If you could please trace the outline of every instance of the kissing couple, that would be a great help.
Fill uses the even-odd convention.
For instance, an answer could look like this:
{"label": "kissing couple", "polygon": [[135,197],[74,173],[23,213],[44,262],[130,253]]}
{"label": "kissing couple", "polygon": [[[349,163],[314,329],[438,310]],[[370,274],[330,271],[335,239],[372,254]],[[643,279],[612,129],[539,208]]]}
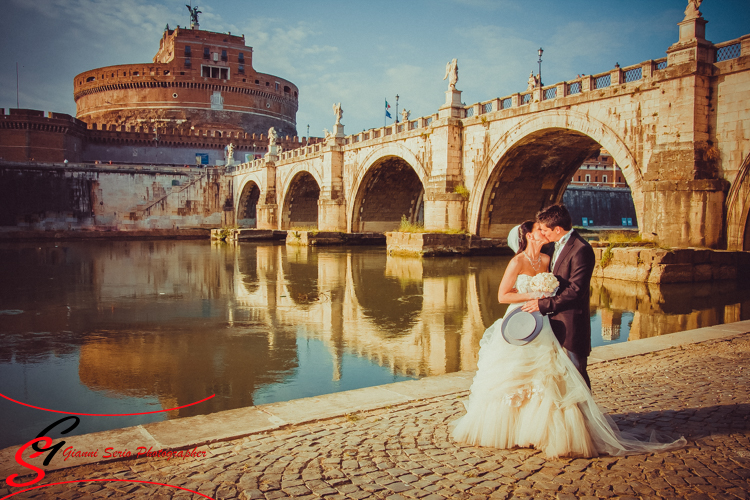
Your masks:
{"label": "kissing couple", "polygon": [[589,309],[591,277],[595,266],[595,256],[592,248],[572,227],[572,219],[565,205],[558,204],[547,207],[538,213],[535,221],[527,221],[509,231],[508,244],[516,253],[507,266],[498,291],[498,302],[510,304],[504,317],[489,327],[481,339],[477,370],[466,405],[466,413],[455,422],[451,433],[453,440],[475,446],[485,446],[503,449],[532,447],[540,450],[548,457],[595,457],[601,454],[616,456],[637,453],[650,453],[682,447],[687,443],[684,438],[668,442],[658,442],[655,435],[643,436],[621,431],[612,419],[598,407],[591,394],[587,363],[591,348],[591,333]]}

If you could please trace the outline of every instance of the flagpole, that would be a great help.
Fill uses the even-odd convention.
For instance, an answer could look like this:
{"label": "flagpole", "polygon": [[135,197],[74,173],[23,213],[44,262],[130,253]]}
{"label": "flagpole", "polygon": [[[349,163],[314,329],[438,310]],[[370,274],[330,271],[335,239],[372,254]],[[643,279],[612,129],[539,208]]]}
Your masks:
{"label": "flagpole", "polygon": [[385,127],[387,123],[386,119],[387,121],[386,115],[387,117],[387,98],[384,99],[385,103],[384,121],[384,127]]}

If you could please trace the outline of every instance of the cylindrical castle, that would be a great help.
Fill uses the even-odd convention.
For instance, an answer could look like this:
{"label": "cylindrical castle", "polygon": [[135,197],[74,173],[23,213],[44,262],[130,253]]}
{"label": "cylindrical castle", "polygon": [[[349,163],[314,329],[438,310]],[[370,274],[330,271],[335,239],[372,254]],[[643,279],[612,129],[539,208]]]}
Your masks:
{"label": "cylindrical castle", "polygon": [[269,127],[274,127],[280,136],[296,136],[296,112],[298,108],[298,88],[289,81],[270,75],[256,72],[252,65],[252,48],[245,45],[244,35],[240,36],[178,27],[173,30],[165,30],[158,52],[151,63],[110,66],[87,71],[76,76],[74,80],[74,96],[77,107],[77,118],[89,124],[91,128],[110,130],[112,126],[130,131],[135,127],[193,129],[208,129],[261,134],[268,134]]}

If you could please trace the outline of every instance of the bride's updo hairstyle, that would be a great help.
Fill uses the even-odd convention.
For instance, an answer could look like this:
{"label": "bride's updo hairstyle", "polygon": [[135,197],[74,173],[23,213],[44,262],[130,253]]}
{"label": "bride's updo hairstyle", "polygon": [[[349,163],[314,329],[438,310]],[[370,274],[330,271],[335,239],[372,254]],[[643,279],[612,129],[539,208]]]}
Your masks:
{"label": "bride's updo hairstyle", "polygon": [[526,249],[527,245],[527,240],[526,235],[532,232],[534,227],[535,221],[531,220],[527,220],[522,223],[518,228],[519,234],[519,247],[516,253],[516,255],[520,254]]}

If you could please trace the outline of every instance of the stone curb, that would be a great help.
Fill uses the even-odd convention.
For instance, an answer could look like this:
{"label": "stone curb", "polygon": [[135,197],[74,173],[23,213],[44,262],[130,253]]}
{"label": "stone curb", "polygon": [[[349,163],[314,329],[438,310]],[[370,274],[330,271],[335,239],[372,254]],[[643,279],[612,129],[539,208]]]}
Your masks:
{"label": "stone curb", "polygon": [[[466,391],[470,388],[475,371],[464,371],[420,379],[306,398],[159,422],[65,438],[65,448],[71,446],[77,450],[98,450],[102,455],[105,447],[112,447],[116,450],[133,450],[141,446],[147,448],[177,450],[193,449],[212,443],[231,440],[286,427],[341,417],[352,413],[411,403],[423,399],[439,397]],[[680,346],[742,335],[750,332],[750,320],[692,330],[594,348],[588,365],[645,354]],[[63,459],[59,456],[47,467],[41,466],[46,454],[36,459],[25,459],[30,463],[49,471],[119,460],[134,456],[106,459],[101,456]],[[18,445],[0,450],[0,478],[14,473],[29,474],[30,470],[19,466],[14,458]]]}

